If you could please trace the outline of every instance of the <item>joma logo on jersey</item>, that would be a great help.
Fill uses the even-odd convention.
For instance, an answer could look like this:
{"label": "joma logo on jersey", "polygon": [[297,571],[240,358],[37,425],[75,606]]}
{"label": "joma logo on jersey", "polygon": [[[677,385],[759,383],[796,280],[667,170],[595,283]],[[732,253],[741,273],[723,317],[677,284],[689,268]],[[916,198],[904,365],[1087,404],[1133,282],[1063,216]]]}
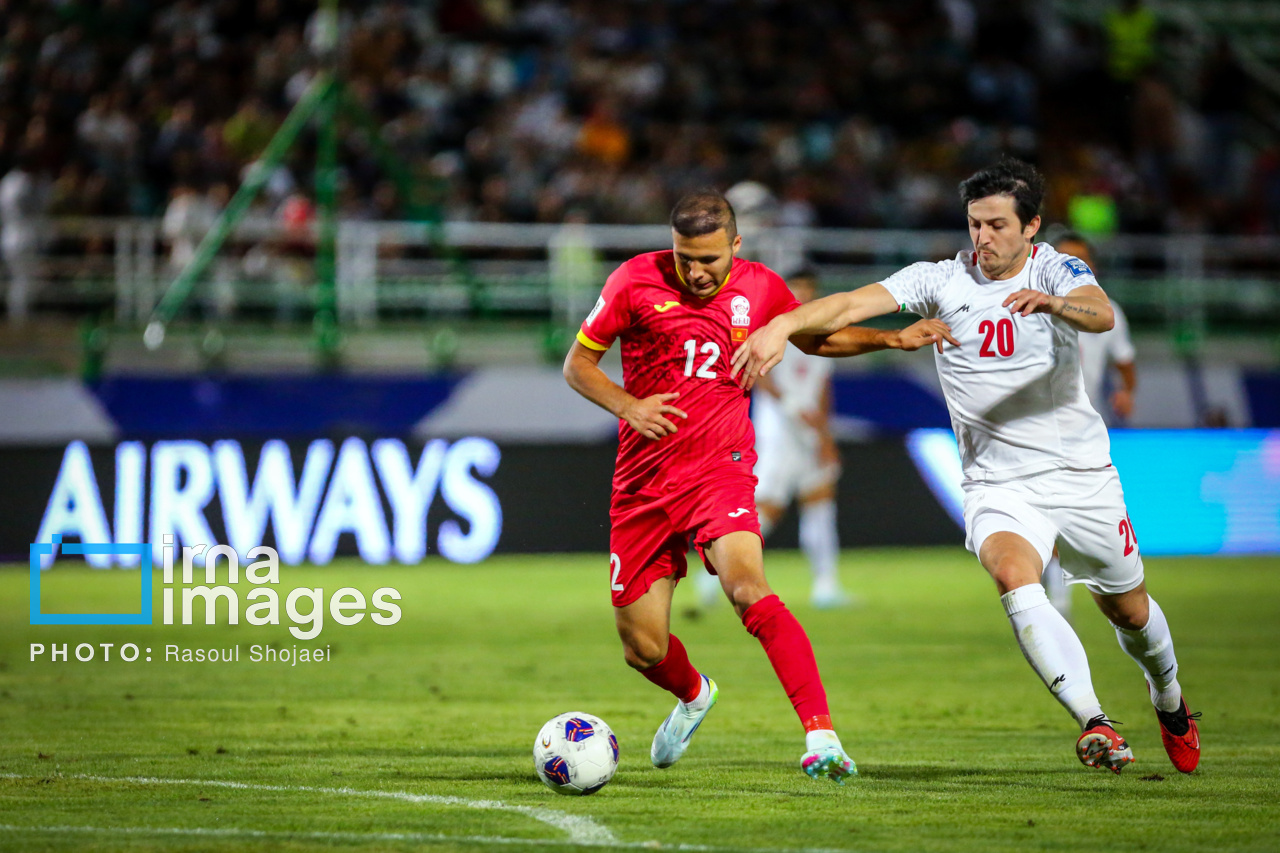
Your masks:
{"label": "joma logo on jersey", "polygon": [[668,301],[663,304],[654,304],[653,307],[656,312],[663,313],[680,304],[679,301]]}

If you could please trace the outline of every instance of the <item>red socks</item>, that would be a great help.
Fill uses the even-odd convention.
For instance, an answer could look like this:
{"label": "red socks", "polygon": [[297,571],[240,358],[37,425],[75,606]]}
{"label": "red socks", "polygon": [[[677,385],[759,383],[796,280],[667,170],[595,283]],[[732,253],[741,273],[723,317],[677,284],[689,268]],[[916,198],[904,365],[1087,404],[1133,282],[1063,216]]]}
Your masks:
{"label": "red socks", "polygon": [[674,634],[670,634],[668,653],[661,662],[640,672],[651,682],[673,694],[682,701],[688,703],[696,699],[701,689],[701,675],[691,664],[684,646]]}
{"label": "red socks", "polygon": [[810,642],[801,625],[776,595],[770,595],[749,607],[741,618],[747,630],[760,641],[773,667],[807,732],[814,729],[832,729],[827,701]]}
{"label": "red socks", "polygon": [[[803,628],[777,596],[772,594],[751,606],[743,615],[743,623],[747,630],[760,641],[773,667],[807,732],[832,728],[827,701],[810,642]],[[658,664],[640,672],[651,682],[673,694],[682,701],[688,703],[696,699],[701,689],[702,677],[691,664],[684,646],[675,635],[670,634],[667,656]]]}

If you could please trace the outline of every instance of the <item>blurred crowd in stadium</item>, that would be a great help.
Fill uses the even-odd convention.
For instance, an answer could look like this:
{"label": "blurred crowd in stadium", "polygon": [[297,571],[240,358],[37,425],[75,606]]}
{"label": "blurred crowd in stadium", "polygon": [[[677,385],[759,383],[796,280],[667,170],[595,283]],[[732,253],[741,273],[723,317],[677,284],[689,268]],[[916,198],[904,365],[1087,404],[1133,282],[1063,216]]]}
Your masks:
{"label": "blurred crowd in stadium", "polygon": [[[978,0],[718,0],[655,2],[612,0],[381,0],[341,3],[342,63],[351,88],[413,172],[431,177],[446,218],[506,221],[662,222],[674,198],[693,186],[755,180],[773,189],[783,225],[951,228],[960,222],[955,182],[1004,150],[1037,161],[1049,177],[1048,215],[1092,231],[1261,233],[1280,225],[1280,146],[1246,134],[1253,84],[1225,42],[1191,65],[1171,59],[1161,21],[1139,2],[1123,0],[1096,22],[1072,22],[1045,3]],[[212,215],[256,158],[315,73],[316,3],[297,0],[0,0],[0,174],[8,174],[9,210],[32,215]],[[343,143],[342,215],[382,219],[405,217],[407,203],[356,133]],[[310,214],[314,142],[294,151],[270,182],[261,213],[302,221]]]}

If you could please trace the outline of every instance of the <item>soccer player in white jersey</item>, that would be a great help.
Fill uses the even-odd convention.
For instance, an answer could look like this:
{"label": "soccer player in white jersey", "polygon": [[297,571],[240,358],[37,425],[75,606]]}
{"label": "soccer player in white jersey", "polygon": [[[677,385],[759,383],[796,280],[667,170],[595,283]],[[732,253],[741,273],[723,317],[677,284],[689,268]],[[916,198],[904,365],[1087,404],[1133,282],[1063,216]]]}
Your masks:
{"label": "soccer player in white jersey", "polygon": [[[1132,415],[1137,384],[1134,346],[1130,337],[1128,322],[1119,304],[1111,300],[1115,323],[1111,330],[1094,335],[1082,335],[1079,340],[1081,364],[1085,388],[1091,403],[1108,424],[1123,426]],[[1092,269],[1096,269],[1089,244],[1080,234],[1065,230],[1052,241],[1059,252],[1076,256]],[[1120,385],[1114,386],[1109,398],[1106,393],[1111,368],[1118,376]]]}
{"label": "soccer player in white jersey", "polygon": [[1182,696],[1170,628],[1158,604],[1147,594],[1141,557],[1116,470],[1111,464],[1106,426],[1087,400],[1079,364],[1078,333],[1102,333],[1113,326],[1113,310],[1089,267],[1081,260],[1032,241],[1040,225],[1043,179],[1032,166],[1007,158],[961,183],[973,248],[946,262],[913,264],[879,283],[821,299],[778,316],[736,350],[731,371],[747,389],[781,359],[790,335],[831,332],[878,315],[904,310],[943,320],[951,328],[937,344],[936,363],[960,449],[964,472],[966,543],[993,578],[1023,654],[1054,697],[1073,715],[1082,730],[1075,749],[1083,764],[1119,772],[1134,756],[1104,712],[1092,686],[1086,652],[1069,623],[1050,604],[1039,578],[1056,544],[1064,570],[1074,582],[1083,582],[1115,629],[1120,645],[1144,672],[1168,756],[1179,771],[1191,772],[1199,762],[1199,732]]}
{"label": "soccer player in white jersey", "polygon": [[[812,575],[811,602],[817,608],[841,607],[851,600],[841,587],[838,576],[839,544],[836,519],[836,484],[841,472],[839,455],[830,428],[833,362],[828,358],[808,354],[789,344],[786,359],[757,384],[761,393],[754,395],[753,419],[756,429],[757,475],[756,503],[763,535],[767,538],[794,498],[798,504],[799,544],[809,562]],[[818,296],[819,289],[816,271],[806,266],[790,276],[787,282],[799,302],[806,304]]]}

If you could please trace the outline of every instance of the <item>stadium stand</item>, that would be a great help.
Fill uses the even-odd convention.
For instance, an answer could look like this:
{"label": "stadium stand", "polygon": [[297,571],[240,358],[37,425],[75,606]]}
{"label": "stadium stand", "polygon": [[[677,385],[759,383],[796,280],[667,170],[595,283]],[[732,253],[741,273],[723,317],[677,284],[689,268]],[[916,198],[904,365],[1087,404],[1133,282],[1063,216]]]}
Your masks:
{"label": "stadium stand", "polygon": [[[1111,290],[1126,304],[1139,331],[1158,329],[1179,348],[1220,330],[1270,334],[1279,324],[1280,153],[1266,39],[1277,30],[1267,4],[1198,2],[1002,4],[957,0],[675,3],[580,0],[342,2],[340,67],[349,91],[375,123],[344,122],[338,177],[337,309],[349,364],[376,348],[371,363],[400,369],[536,359],[563,349],[558,327],[576,323],[611,262],[662,242],[659,224],[676,195],[699,184],[751,187],[761,206],[742,218],[793,231],[774,244],[805,249],[831,286],[853,286],[913,259],[951,254],[963,241],[955,181],[1005,150],[1036,161],[1050,179],[1046,218],[1097,235]],[[0,213],[10,320],[32,311],[61,325],[0,333],[0,370],[9,375],[123,368],[199,371],[270,363],[283,369],[311,366],[309,328],[315,306],[316,133],[306,129],[183,307],[187,347],[148,356],[137,332],[322,65],[312,48],[323,35],[316,3],[287,0],[68,0],[58,3],[0,0]],[[380,168],[369,135],[376,132],[406,167],[395,175]],[[785,271],[787,255],[770,256],[766,227],[747,249]],[[81,335],[64,317],[94,321]],[[1270,364],[1256,347],[1249,363]]]}
{"label": "stadium stand", "polygon": [[[1061,15],[1032,3],[986,5],[965,0],[790,4],[740,1],[709,4],[442,0],[430,4],[387,0],[343,4],[344,69],[364,105],[383,122],[383,133],[419,175],[437,180],[435,199],[449,220],[560,222],[570,210],[601,222],[659,222],[673,197],[691,185],[756,180],[776,189],[787,224],[841,227],[946,227],[955,223],[954,180],[1003,149],[1036,158],[1051,177],[1050,216],[1067,219],[1077,196],[1106,196],[1121,231],[1271,231],[1280,217],[1276,151],[1235,129],[1257,84],[1239,66],[1234,50],[1167,56],[1158,31],[1138,29],[1134,45],[1123,42],[1111,13]],[[307,48],[316,28],[315,4],[282,0],[74,1],[52,4],[7,0],[3,13],[10,22],[0,43],[0,173],[29,155],[50,215],[159,215],[178,204],[195,220],[218,202],[258,154],[317,68]],[[355,138],[344,147],[343,216],[393,220],[407,213],[402,189],[382,178],[367,148]],[[309,216],[310,152],[304,144],[273,180],[260,213],[295,220]],[[1147,14],[1163,26],[1184,20],[1186,6],[1224,33],[1272,19],[1266,3],[1163,3]],[[1258,56],[1271,58],[1275,24],[1250,37]]]}

